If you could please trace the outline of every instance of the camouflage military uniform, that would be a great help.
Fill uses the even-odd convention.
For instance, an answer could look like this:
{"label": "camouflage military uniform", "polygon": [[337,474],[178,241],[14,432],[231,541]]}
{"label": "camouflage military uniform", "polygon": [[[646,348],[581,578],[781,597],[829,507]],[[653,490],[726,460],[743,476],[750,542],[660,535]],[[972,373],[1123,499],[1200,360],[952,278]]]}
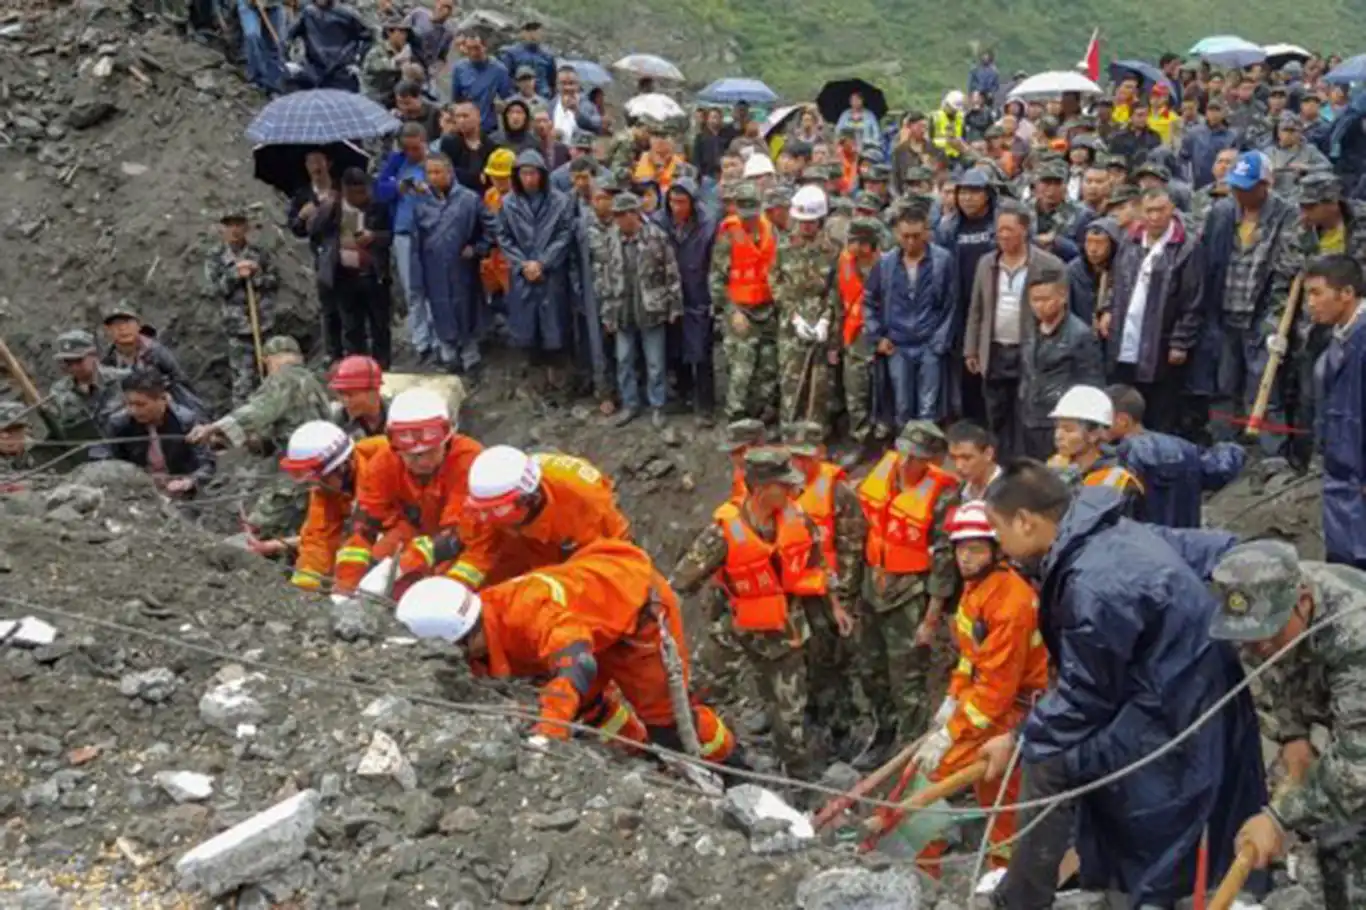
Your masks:
{"label": "camouflage military uniform", "polygon": [[[41,408],[43,419],[54,439],[81,445],[60,462],[63,467],[71,467],[101,453],[99,447],[88,444],[103,437],[109,420],[123,404],[120,383],[129,371],[97,364],[93,380],[89,386],[79,388],[73,376],[64,376],[52,385],[48,398]],[[60,334],[56,341],[55,356],[60,360],[77,360],[97,354],[93,336],[84,330],[74,330]],[[55,449],[46,455],[49,461],[61,453]]]}
{"label": "camouflage military uniform", "polygon": [[273,327],[273,295],[279,284],[273,258],[266,249],[249,242],[236,250],[224,243],[219,243],[210,254],[205,265],[205,279],[211,291],[220,301],[220,316],[225,331],[228,335],[228,356],[232,379],[233,402],[236,406],[246,401],[259,382],[247,299],[247,281],[239,277],[236,270],[236,262],[250,259],[258,264],[259,270],[248,279],[255,290],[260,330],[263,340]]}
{"label": "camouflage military uniform", "polygon": [[[285,452],[290,434],[299,426],[310,420],[329,420],[330,406],[327,392],[319,381],[301,364],[285,364],[271,374],[246,402],[213,424],[233,446],[251,445],[265,452]],[[297,532],[302,522],[307,502],[308,488],[280,476],[263,481],[264,489],[248,513],[247,520],[259,537],[270,539],[287,537]],[[291,339],[278,337],[269,340],[264,347],[265,355],[298,351],[297,343]],[[273,468],[278,462],[273,457],[269,463]]]}
{"label": "camouflage military uniform", "polygon": [[1223,605],[1210,628],[1213,637],[1238,641],[1264,641],[1282,633],[1297,608],[1301,583],[1310,587],[1314,606],[1309,621],[1316,625],[1340,616],[1337,621],[1301,642],[1264,675],[1260,705],[1270,719],[1270,736],[1281,744],[1309,738],[1312,726],[1327,727],[1330,739],[1299,786],[1289,782],[1276,790],[1271,807],[1283,828],[1314,838],[1324,893],[1316,895],[1315,906],[1352,909],[1366,907],[1366,610],[1366,573],[1346,566],[1296,560],[1294,548],[1280,541],[1258,541],[1237,546],[1222,557],[1211,578]]}
{"label": "camouflage military uniform", "polygon": [[1230,197],[1228,187],[1212,183],[1199,189],[1192,195],[1191,210],[1191,223],[1193,232],[1197,235],[1202,235],[1212,206],[1221,199]]}
{"label": "camouflage military uniform", "polygon": [[[653,222],[645,220],[635,238],[628,238],[614,225],[606,234],[601,248],[605,258],[601,284],[595,273],[595,285],[599,290],[601,317],[604,323],[619,328],[650,329],[682,316],[682,292],[676,257],[668,235]],[[640,199],[626,192],[614,200],[614,211],[639,211]],[[628,281],[633,273],[635,287]]]}
{"label": "camouflage military uniform", "polygon": [[[728,369],[726,414],[728,421],[747,417],[773,418],[778,392],[778,317],[774,303],[740,307],[732,304],[725,308],[723,345]],[[730,276],[732,239],[728,229],[723,228],[718,235],[714,248],[711,278],[713,301],[729,300],[727,288]],[[757,192],[752,184],[741,184],[735,192],[741,218],[757,214],[758,202]],[[736,330],[737,317],[745,325],[741,333]]]}
{"label": "camouflage military uniform", "polygon": [[[26,438],[28,428],[26,413],[27,409],[23,404],[15,402],[0,402],[0,432],[11,431]],[[0,452],[0,485],[5,475],[33,470],[39,466],[31,448],[26,447],[18,455],[6,455]]]}
{"label": "camouflage military uniform", "polygon": [[[946,609],[957,587],[958,576],[952,547],[943,528],[949,512],[959,502],[957,489],[947,488],[936,498],[933,508],[931,541],[932,568],[924,574],[894,574],[873,566],[864,571],[863,588],[864,608],[861,615],[860,677],[881,729],[898,724],[902,740],[918,736],[926,730],[933,706],[939,703],[943,681],[935,678],[931,671],[936,664],[933,648],[920,649],[915,640],[932,598],[944,599]],[[943,437],[931,423],[911,421],[903,431],[897,445],[904,455],[928,457],[934,434]]]}
{"label": "camouflage military uniform", "polygon": [[[839,335],[829,278],[839,256],[840,247],[824,230],[813,237],[802,237],[800,226],[780,241],[773,287],[779,322],[778,343],[779,383],[781,398],[780,414],[783,421],[815,420],[823,424],[827,421],[831,377],[827,351],[834,345],[831,339]],[[826,341],[803,340],[793,323],[794,317],[802,319],[811,328],[823,323]]]}

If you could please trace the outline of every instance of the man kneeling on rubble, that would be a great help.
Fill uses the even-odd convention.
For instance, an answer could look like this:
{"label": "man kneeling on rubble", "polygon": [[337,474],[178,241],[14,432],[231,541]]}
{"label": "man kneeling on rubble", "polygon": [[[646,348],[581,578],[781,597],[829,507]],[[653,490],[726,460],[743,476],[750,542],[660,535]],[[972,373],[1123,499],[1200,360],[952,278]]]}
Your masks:
{"label": "man kneeling on rubble", "polygon": [[[527,744],[542,748],[549,739],[569,739],[570,721],[593,726],[616,742],[653,743],[675,750],[683,750],[663,649],[666,636],[677,644],[685,641],[677,597],[643,551],[623,541],[602,539],[577,550],[568,560],[484,589],[477,594],[451,577],[435,576],[418,581],[401,597],[395,617],[419,637],[441,639],[461,646],[476,676],[550,678],[540,689],[540,717]],[[744,759],[732,733],[711,709],[693,701],[690,711],[703,759],[738,766]],[[687,654],[679,647],[683,678],[674,682],[686,690]]]}

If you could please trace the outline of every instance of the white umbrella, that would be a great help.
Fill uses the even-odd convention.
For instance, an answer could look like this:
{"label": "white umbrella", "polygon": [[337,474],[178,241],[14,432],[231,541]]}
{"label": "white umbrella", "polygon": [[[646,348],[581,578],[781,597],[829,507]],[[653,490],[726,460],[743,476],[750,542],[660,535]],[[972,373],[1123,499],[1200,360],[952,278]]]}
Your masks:
{"label": "white umbrella", "polygon": [[1027,100],[1057,97],[1065,93],[1072,92],[1095,95],[1104,94],[1100,86],[1082,74],[1072,71],[1052,71],[1034,75],[1022,81],[1010,92],[1009,97]]}
{"label": "white umbrella", "polygon": [[686,114],[682,107],[671,97],[658,93],[649,93],[635,96],[626,102],[625,110],[628,115],[635,118],[646,118],[658,121],[665,121],[676,118],[686,118]]}
{"label": "white umbrella", "polygon": [[639,77],[683,82],[685,78],[677,66],[659,56],[648,54],[630,54],[615,62],[613,68],[622,72],[633,74]]}
{"label": "white umbrella", "polygon": [[1268,64],[1275,68],[1293,60],[1304,62],[1311,58],[1311,52],[1300,46],[1288,43],[1267,44],[1263,48]]}

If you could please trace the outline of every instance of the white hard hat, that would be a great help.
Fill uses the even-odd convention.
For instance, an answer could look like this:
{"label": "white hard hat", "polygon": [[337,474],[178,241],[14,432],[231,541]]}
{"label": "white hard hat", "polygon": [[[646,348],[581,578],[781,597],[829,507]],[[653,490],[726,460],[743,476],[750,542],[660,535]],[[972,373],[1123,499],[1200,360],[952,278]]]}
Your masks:
{"label": "white hard hat", "polygon": [[391,402],[387,417],[386,432],[394,449],[401,452],[420,452],[434,448],[444,443],[451,436],[452,426],[449,404],[444,396],[430,389],[412,388],[399,393]]}
{"label": "white hard hat", "polygon": [[987,516],[985,505],[981,500],[964,503],[955,509],[946,522],[945,528],[948,533],[951,542],[955,542],[979,539],[988,539],[995,540],[997,535]]}
{"label": "white hard hat", "polygon": [[542,474],[539,462],[522,450],[506,445],[498,445],[483,450],[472,463],[468,475],[469,496],[471,504],[477,505],[507,498],[535,493],[540,484]]}
{"label": "white hard hat", "polygon": [[482,600],[465,585],[451,578],[438,575],[418,580],[400,598],[396,611],[396,617],[416,638],[435,639],[456,643],[467,637],[477,624],[482,614]]}
{"label": "white hard hat", "polygon": [[286,454],[281,460],[281,467],[292,476],[301,479],[311,479],[331,473],[347,462],[355,448],[351,438],[337,425],[328,421],[314,420],[300,425],[291,435],[288,442]]}
{"label": "white hard hat", "polygon": [[746,160],[743,170],[743,178],[749,179],[764,176],[772,176],[776,174],[774,164],[768,156],[760,153],[754,153]]}
{"label": "white hard hat", "polygon": [[959,90],[951,90],[944,95],[943,105],[952,108],[953,110],[961,112],[965,105],[965,97],[963,92]]}
{"label": "white hard hat", "polygon": [[790,217],[797,221],[817,221],[825,218],[828,213],[828,200],[825,192],[821,187],[813,185],[802,186],[793,196],[790,211]]}
{"label": "white hard hat", "polygon": [[1077,385],[1069,389],[1060,399],[1050,414],[1050,419],[1065,419],[1083,421],[1107,428],[1111,427],[1113,422],[1113,404],[1108,394],[1102,389],[1093,386]]}

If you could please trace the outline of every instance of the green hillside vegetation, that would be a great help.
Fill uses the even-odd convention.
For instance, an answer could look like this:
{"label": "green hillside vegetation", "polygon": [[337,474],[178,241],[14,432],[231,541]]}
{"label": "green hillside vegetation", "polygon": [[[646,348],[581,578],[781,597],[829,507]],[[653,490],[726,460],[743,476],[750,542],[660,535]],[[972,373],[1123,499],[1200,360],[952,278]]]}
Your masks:
{"label": "green hillside vegetation", "polygon": [[[1236,34],[1255,42],[1287,41],[1345,56],[1366,50],[1366,4],[1363,0],[1304,0],[1288,3],[1277,0],[1152,0],[1126,4],[1115,0],[1021,0],[950,3],[927,0],[559,0],[555,13],[616,48],[672,54],[697,85],[724,75],[759,76],[788,99],[810,98],[827,79],[858,74],[880,85],[894,104],[932,104],[948,88],[963,87],[977,46],[994,48],[1004,79],[1017,68],[1034,72],[1072,67],[1082,55],[1094,27],[1102,28],[1102,65],[1115,58],[1153,58],[1170,49],[1181,53],[1207,34]],[[739,50],[733,63],[716,51],[733,38]]]}

